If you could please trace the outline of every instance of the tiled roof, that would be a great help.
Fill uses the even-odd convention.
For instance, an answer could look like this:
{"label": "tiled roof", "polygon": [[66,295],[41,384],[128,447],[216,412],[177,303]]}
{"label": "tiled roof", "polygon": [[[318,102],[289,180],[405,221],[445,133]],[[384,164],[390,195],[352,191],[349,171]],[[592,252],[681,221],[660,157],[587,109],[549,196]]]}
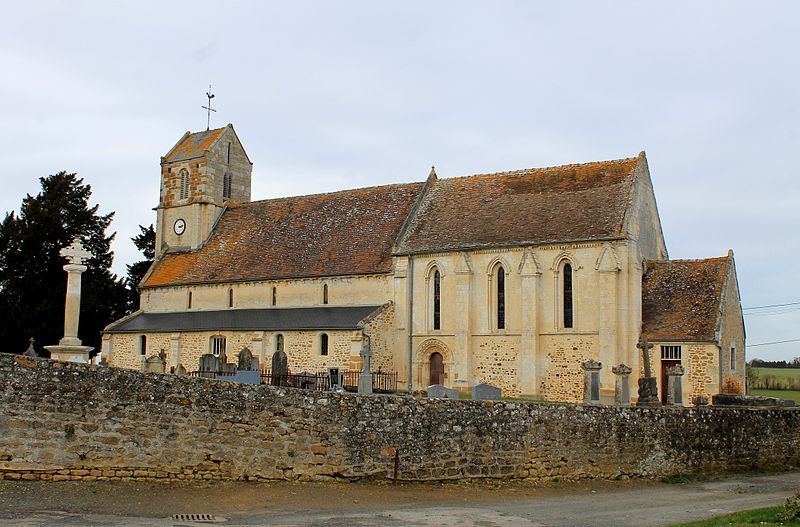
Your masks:
{"label": "tiled roof", "polygon": [[201,248],[192,252],[165,254],[155,265],[142,287],[148,287],[183,284],[380,273],[390,272],[392,264],[391,249],[405,220],[423,187],[422,182],[357,189],[316,195],[274,199],[230,206],[223,214],[207,243]]}
{"label": "tiled roof", "polygon": [[183,137],[164,158],[164,162],[170,162],[181,161],[196,158],[201,156],[211,148],[222,135],[227,127],[188,134]]}
{"label": "tiled roof", "polygon": [[495,246],[600,239],[620,236],[637,165],[643,157],[636,158],[499,173],[436,180],[422,202],[405,235],[395,248],[398,254]]}
{"label": "tiled roof", "polygon": [[682,260],[648,261],[642,284],[642,339],[655,340],[689,340],[714,341],[722,292],[727,269],[727,257],[698,260]]}
{"label": "tiled roof", "polygon": [[233,309],[214,311],[198,311],[159,313],[140,313],[111,325],[105,330],[109,333],[136,333],[149,332],[251,330],[259,331],[329,329],[357,329],[360,322],[381,308],[381,306],[329,306],[325,307],[289,308],[247,309]]}

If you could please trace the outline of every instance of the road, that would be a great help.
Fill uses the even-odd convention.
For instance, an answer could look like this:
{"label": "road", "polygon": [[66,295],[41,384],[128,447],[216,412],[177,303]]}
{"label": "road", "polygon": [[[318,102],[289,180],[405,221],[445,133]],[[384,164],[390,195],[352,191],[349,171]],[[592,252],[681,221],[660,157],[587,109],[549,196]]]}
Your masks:
{"label": "road", "polygon": [[[11,526],[138,526],[179,527],[209,525],[249,525],[315,527],[439,526],[580,527],[661,526],[719,515],[724,513],[779,504],[800,488],[800,472],[749,476],[694,483],[672,484],[644,481],[578,483],[542,487],[516,482],[395,484],[375,483],[222,483],[170,484],[154,482],[40,482],[0,481],[0,524]],[[213,516],[213,524],[174,518],[174,514],[207,514]]]}

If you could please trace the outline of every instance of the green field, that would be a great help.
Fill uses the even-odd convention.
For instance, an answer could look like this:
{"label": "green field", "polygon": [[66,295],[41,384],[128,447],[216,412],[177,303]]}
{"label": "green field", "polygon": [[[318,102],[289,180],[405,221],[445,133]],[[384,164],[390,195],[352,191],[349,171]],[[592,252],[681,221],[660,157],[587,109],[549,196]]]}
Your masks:
{"label": "green field", "polygon": [[750,389],[750,395],[758,396],[777,397],[777,398],[794,400],[796,403],[800,404],[800,391],[778,390],[772,390]]}
{"label": "green field", "polygon": [[759,374],[762,378],[766,376],[771,376],[775,377],[779,379],[795,379],[800,380],[800,369],[794,368],[754,368]]}

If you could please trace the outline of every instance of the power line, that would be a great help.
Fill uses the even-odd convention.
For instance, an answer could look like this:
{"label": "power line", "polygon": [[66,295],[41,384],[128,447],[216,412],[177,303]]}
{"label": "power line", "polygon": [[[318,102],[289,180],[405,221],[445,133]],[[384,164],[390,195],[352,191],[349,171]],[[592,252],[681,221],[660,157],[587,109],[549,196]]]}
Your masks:
{"label": "power line", "polygon": [[762,309],[778,307],[792,306],[796,305],[800,305],[800,301],[796,302],[792,302],[788,303],[776,304],[760,306],[755,306],[743,308],[743,310],[749,310]]}
{"label": "power line", "polygon": [[786,343],[796,342],[800,342],[800,338],[797,338],[793,339],[778,341],[770,342],[755,344],[748,344],[747,347],[750,348],[754,347],[772,345]]}

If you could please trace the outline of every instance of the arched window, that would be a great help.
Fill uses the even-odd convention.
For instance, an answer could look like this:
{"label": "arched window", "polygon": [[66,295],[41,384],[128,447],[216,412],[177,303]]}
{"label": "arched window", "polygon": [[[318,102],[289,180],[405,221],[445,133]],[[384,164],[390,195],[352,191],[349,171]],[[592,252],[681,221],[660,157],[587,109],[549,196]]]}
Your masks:
{"label": "arched window", "polygon": [[231,175],[226,172],[223,177],[223,198],[229,199],[231,196]]}
{"label": "arched window", "polygon": [[573,272],[571,264],[568,262],[563,265],[563,324],[564,328],[573,328]]}
{"label": "arched window", "polygon": [[323,286],[323,299],[322,303],[324,304],[328,304],[328,286],[329,285],[325,284]]}
{"label": "arched window", "polygon": [[329,340],[327,333],[322,333],[320,337],[320,355],[325,356],[329,355],[328,354]]}
{"label": "arched window", "polygon": [[505,273],[504,269],[501,265],[497,267],[496,282],[496,307],[497,329],[505,329],[505,313],[506,309],[505,300]]}
{"label": "arched window", "polygon": [[228,307],[232,308],[234,305],[234,292],[232,288],[229,288],[228,293]]}
{"label": "arched window", "polygon": [[441,276],[439,270],[436,269],[433,276],[433,287],[432,295],[433,309],[433,330],[441,330]]}
{"label": "arched window", "polygon": [[191,309],[192,307],[192,293],[190,290],[188,293],[188,309]]}
{"label": "arched window", "polygon": [[283,352],[284,350],[284,337],[281,333],[276,336],[276,351],[279,352]]}
{"label": "arched window", "polygon": [[277,291],[276,287],[273,286],[272,289],[272,296],[271,300],[272,306],[276,306],[277,296]]}
{"label": "arched window", "polygon": [[212,336],[210,339],[211,354],[217,357],[225,355],[226,347],[226,337],[222,336]]}
{"label": "arched window", "polygon": [[180,186],[179,199],[187,199],[189,192],[189,175],[187,169],[182,169],[180,172]]}
{"label": "arched window", "polygon": [[141,335],[139,338],[139,354],[142,355],[146,355],[147,347],[147,339],[145,335]]}

